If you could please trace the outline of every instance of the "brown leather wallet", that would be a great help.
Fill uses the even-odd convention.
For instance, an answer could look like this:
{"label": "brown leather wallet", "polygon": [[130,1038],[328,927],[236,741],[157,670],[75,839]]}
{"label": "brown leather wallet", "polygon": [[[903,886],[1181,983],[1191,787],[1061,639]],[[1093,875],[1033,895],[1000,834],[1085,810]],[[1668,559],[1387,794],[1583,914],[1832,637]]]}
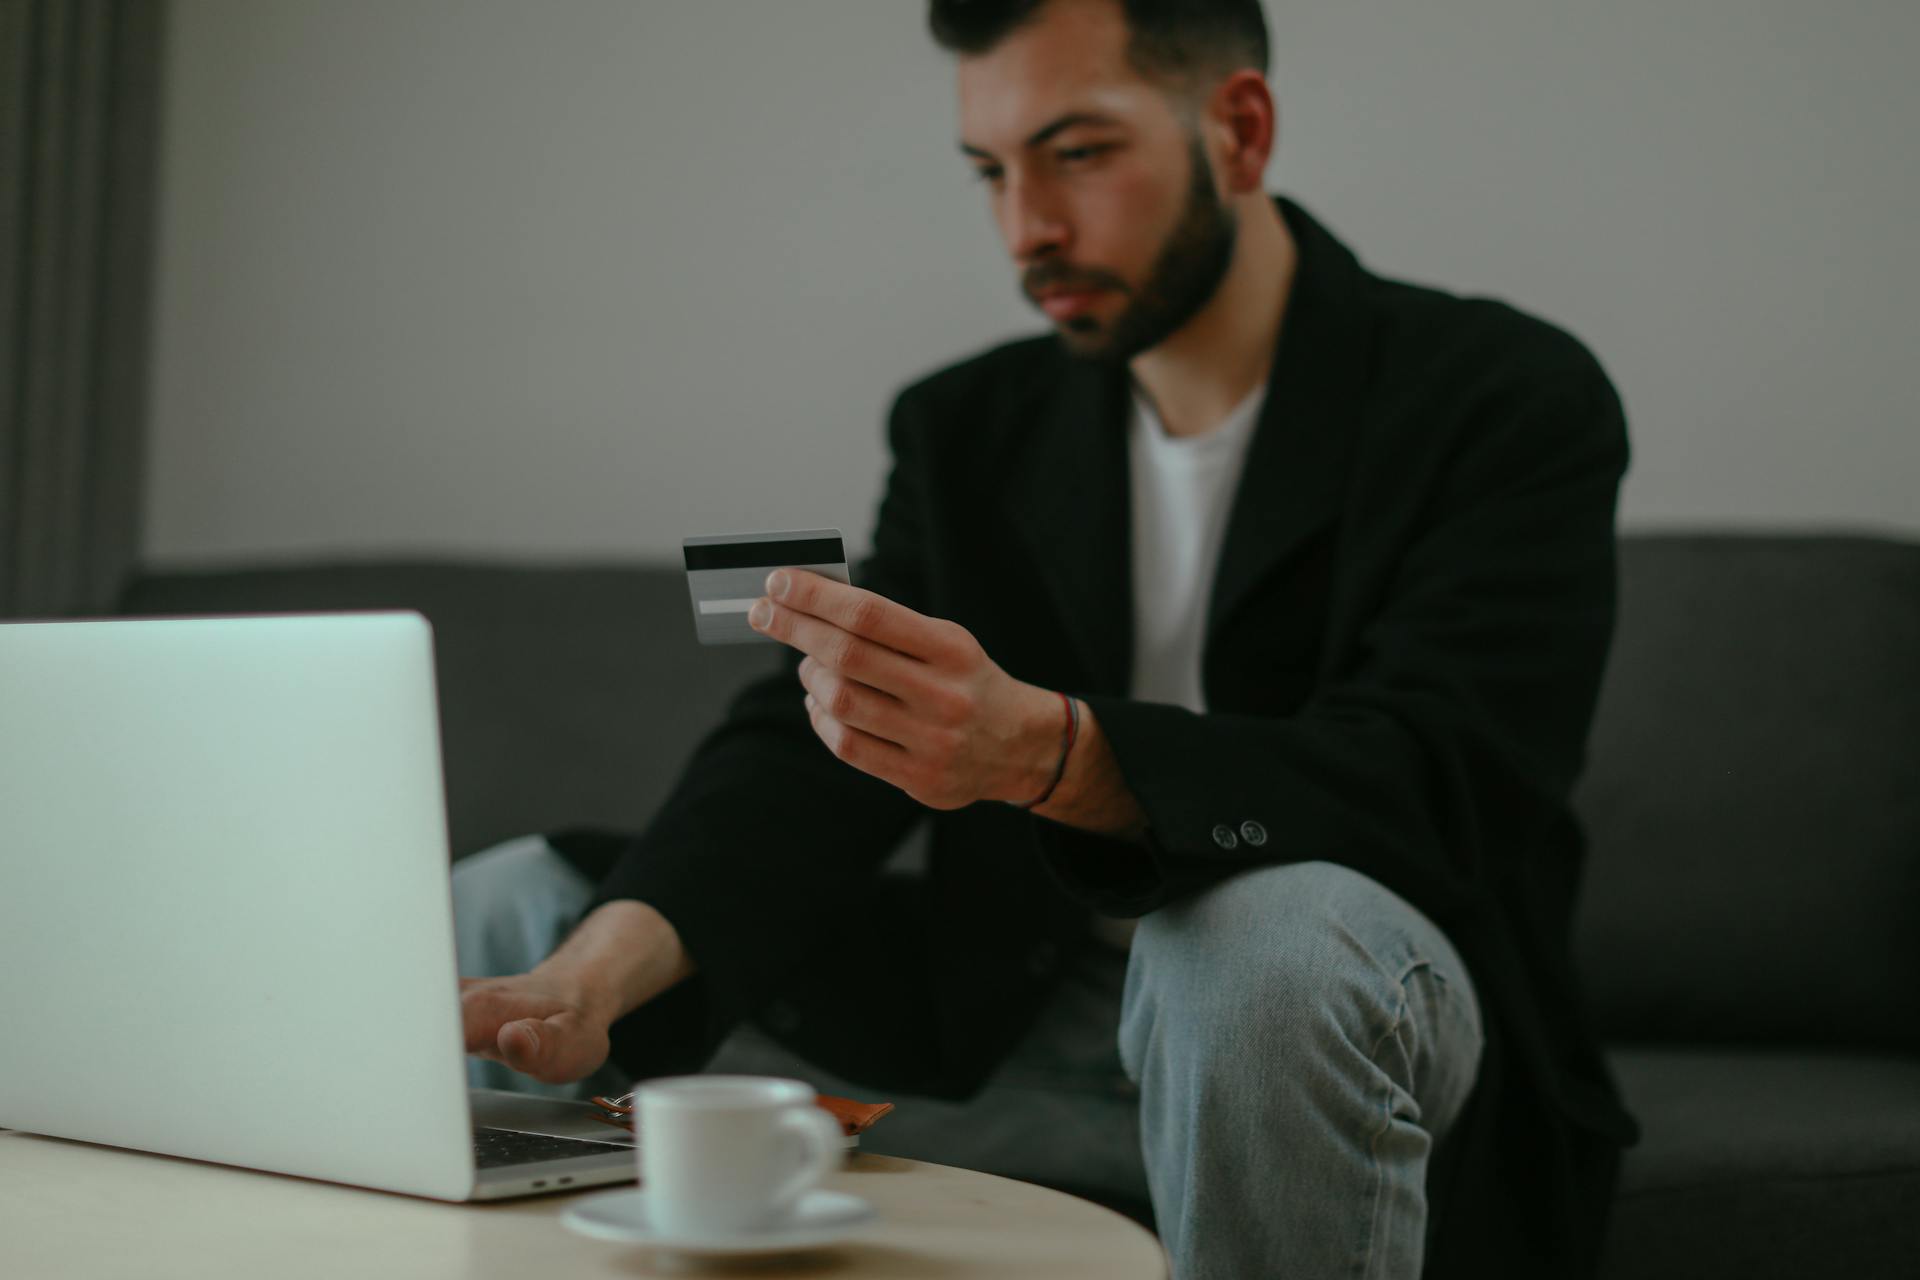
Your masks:
{"label": "brown leather wallet", "polygon": [[[893,1103],[863,1103],[848,1099],[826,1095],[816,1095],[816,1103],[839,1121],[846,1136],[858,1136],[895,1108]],[[595,1096],[589,1100],[597,1109],[596,1118],[612,1126],[630,1130],[634,1127],[634,1106],[630,1103],[633,1095],[629,1093],[618,1098]]]}

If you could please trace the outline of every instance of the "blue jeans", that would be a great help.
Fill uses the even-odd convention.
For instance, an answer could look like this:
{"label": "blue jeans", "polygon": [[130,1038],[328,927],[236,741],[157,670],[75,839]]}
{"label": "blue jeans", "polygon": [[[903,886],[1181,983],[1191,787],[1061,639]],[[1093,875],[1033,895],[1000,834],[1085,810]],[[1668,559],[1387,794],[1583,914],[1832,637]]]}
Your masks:
{"label": "blue jeans", "polygon": [[[1483,1047],[1479,1007],[1465,967],[1444,935],[1415,908],[1359,872],[1325,862],[1255,868],[1143,917],[1127,953],[1089,938],[1034,1027],[978,1095],[964,1103],[892,1097],[900,1107],[862,1139],[863,1148],[1136,1200],[1148,1196],[1177,1280],[1276,1276],[1418,1277],[1429,1226],[1425,1182],[1430,1154],[1466,1105]],[[588,901],[593,886],[536,836],[479,852],[454,868],[454,906],[461,975],[490,976],[527,970],[556,947]],[[724,1043],[708,1070],[803,1077],[823,1092],[860,1097],[866,1090],[811,1067],[748,1024]],[[469,1058],[472,1085],[578,1097],[630,1087],[613,1066],[574,1086],[543,1086],[497,1063]]]}

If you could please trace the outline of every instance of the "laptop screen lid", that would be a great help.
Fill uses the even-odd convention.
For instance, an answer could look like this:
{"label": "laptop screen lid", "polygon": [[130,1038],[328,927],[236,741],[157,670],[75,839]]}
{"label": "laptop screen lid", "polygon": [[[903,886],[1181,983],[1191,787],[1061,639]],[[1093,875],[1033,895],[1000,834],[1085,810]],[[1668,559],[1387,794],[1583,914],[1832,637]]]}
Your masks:
{"label": "laptop screen lid", "polygon": [[431,632],[417,613],[0,624],[0,1049],[0,1127],[450,1199],[467,1197],[475,1180],[454,952]]}

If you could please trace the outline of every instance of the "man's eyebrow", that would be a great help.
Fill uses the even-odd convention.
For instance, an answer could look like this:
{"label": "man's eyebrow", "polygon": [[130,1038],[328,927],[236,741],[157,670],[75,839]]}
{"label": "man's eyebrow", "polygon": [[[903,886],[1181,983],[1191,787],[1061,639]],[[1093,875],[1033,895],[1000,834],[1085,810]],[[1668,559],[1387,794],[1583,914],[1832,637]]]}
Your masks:
{"label": "man's eyebrow", "polygon": [[[1040,145],[1056,134],[1076,125],[1116,125],[1123,123],[1116,118],[1096,112],[1078,111],[1062,115],[1042,127],[1026,139],[1023,146],[1030,148]],[[993,159],[992,153],[963,142],[958,145],[962,153],[976,158]]]}

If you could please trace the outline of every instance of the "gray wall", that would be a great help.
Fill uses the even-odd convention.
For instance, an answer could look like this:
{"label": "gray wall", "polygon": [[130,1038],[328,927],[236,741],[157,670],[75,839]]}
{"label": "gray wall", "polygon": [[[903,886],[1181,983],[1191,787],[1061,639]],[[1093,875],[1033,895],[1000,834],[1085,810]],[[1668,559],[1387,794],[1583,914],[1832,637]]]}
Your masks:
{"label": "gray wall", "polygon": [[[883,467],[880,424],[891,392],[916,374],[1042,322],[1026,308],[954,140],[950,67],[922,34],[922,4],[905,0],[652,0],[637,2],[175,0],[168,53],[146,550],[159,561],[402,551],[673,557],[683,533],[837,524],[861,547]],[[1914,378],[1920,179],[1907,126],[1920,117],[1920,7],[1909,0],[1611,0],[1393,0],[1332,4],[1271,2],[1283,131],[1269,186],[1296,196],[1381,271],[1507,299],[1564,324],[1594,347],[1624,392],[1637,444],[1622,513],[1632,526],[1714,523],[1920,530],[1920,382]]]}

